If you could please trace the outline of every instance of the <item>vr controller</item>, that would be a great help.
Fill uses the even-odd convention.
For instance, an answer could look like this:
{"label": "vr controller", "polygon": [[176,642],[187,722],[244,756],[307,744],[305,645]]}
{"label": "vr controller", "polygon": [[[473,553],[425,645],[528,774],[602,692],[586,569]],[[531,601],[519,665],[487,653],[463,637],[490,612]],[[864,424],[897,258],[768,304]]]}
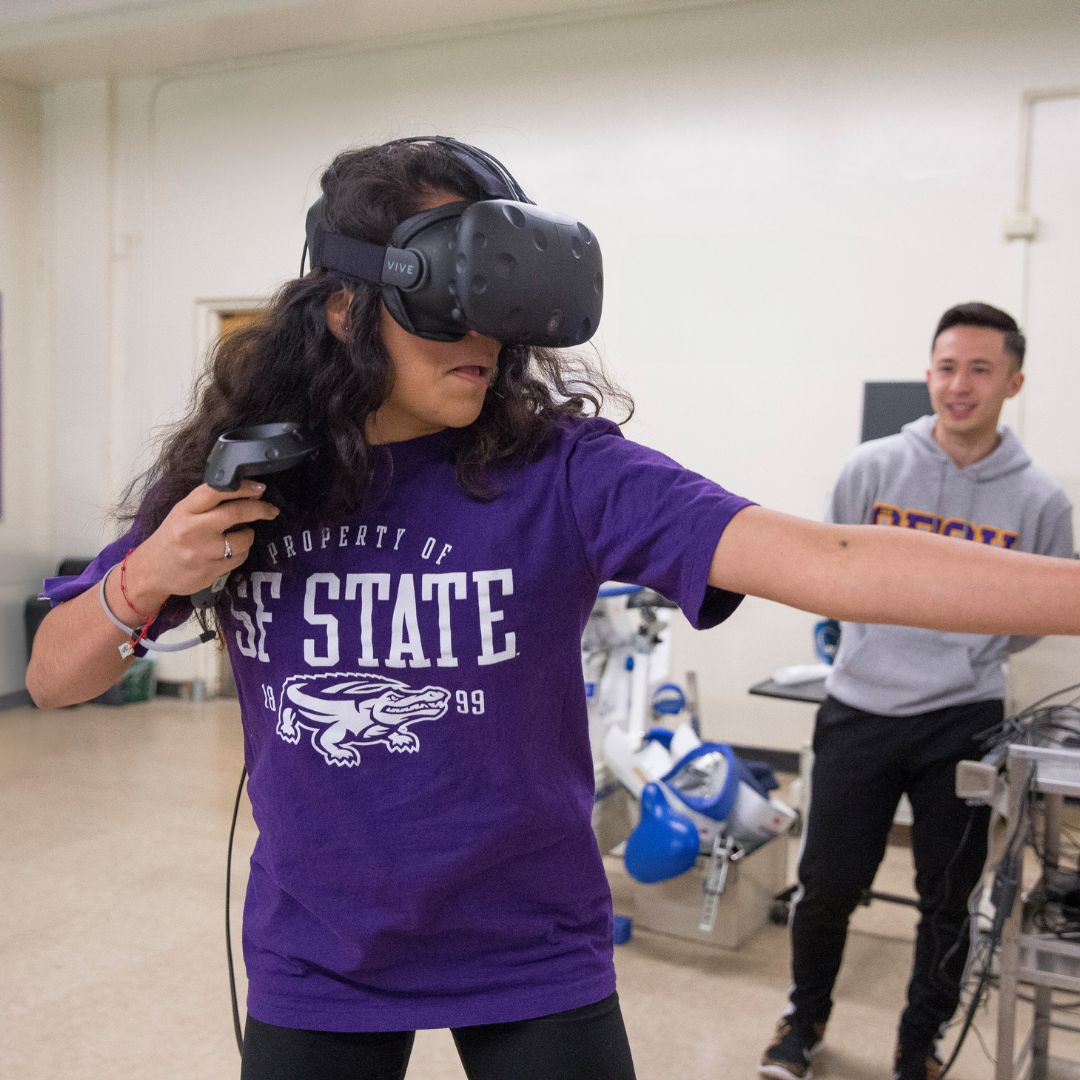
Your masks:
{"label": "vr controller", "polygon": [[[208,458],[204,479],[205,484],[219,491],[237,491],[245,478],[263,476],[292,468],[314,458],[320,449],[314,437],[295,422],[280,422],[245,427],[225,433],[218,438]],[[228,573],[220,576],[211,586],[192,595],[192,605],[198,609],[206,609],[216,604],[229,577]]]}
{"label": "vr controller", "polygon": [[310,434],[297,423],[283,422],[250,426],[227,432],[219,437],[208,458],[204,482],[219,491],[237,491],[244,478],[270,474],[286,470],[314,457],[318,451],[318,445]]}

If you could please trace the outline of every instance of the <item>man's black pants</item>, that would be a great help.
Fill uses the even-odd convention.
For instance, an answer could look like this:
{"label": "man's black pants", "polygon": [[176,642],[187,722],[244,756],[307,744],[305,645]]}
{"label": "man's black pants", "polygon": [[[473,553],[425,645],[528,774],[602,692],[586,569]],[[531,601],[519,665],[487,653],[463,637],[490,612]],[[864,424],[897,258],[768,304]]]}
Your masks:
{"label": "man's black pants", "polygon": [[828,697],[817,713],[810,804],[799,868],[800,888],[791,918],[793,965],[792,1007],[800,1025],[827,1021],[852,911],[874,881],[901,793],[907,793],[913,809],[912,846],[920,915],[906,1006],[900,1021],[899,1042],[908,1047],[930,1046],[956,1009],[968,946],[967,901],[985,863],[989,808],[968,806],[955,795],[955,763],[983,756],[973,737],[1003,722],[1003,703],[999,700],[984,701],[909,717],[889,717],[863,712]]}

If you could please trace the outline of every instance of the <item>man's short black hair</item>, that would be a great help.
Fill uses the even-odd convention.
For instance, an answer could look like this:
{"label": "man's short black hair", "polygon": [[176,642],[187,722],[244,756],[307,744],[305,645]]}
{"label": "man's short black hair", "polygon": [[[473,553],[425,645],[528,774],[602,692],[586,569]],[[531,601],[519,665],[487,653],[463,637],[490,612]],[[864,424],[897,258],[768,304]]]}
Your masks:
{"label": "man's short black hair", "polygon": [[932,347],[942,332],[956,326],[970,326],[991,328],[1002,331],[1004,335],[1004,349],[1016,359],[1018,369],[1022,367],[1026,349],[1026,340],[1014,318],[1002,310],[981,302],[968,302],[951,307],[941,316],[933,337]]}

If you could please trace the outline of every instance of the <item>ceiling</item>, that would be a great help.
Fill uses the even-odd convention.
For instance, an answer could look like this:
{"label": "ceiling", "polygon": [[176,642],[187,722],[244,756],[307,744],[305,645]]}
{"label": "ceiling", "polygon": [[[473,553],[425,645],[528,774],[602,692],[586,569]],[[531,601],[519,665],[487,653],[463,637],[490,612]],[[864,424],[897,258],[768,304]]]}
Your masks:
{"label": "ceiling", "polygon": [[741,0],[471,0],[457,4],[442,0],[0,0],[0,79],[32,87],[85,78],[138,76],[289,52],[346,48],[419,37],[429,38],[503,26],[538,24],[627,13],[712,6]]}

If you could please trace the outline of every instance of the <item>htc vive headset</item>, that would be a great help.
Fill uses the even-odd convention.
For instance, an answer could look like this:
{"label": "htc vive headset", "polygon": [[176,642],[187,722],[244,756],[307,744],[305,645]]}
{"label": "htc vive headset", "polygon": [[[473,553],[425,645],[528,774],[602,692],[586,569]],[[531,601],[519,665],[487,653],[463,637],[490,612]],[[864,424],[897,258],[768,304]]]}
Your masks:
{"label": "htc vive headset", "polygon": [[306,249],[312,269],[326,268],[349,279],[381,285],[382,299],[393,318],[410,333],[435,341],[456,341],[471,329],[506,344],[563,347],[580,344],[594,335],[600,319],[603,293],[602,257],[593,232],[577,220],[536,207],[501,163],[482,150],[446,137],[420,137],[400,142],[433,142],[446,147],[477,182],[488,198],[473,202],[455,202],[406,218],[395,228],[388,247],[335,232],[326,225],[322,197],[309,209],[306,222]]}

